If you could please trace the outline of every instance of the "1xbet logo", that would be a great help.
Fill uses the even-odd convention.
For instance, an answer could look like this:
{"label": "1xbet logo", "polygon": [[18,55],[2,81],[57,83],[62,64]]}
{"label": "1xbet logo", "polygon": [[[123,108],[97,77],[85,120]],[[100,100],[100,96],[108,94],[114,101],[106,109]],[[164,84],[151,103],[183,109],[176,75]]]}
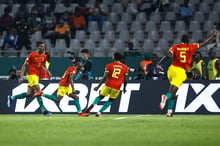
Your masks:
{"label": "1xbet logo", "polygon": [[[83,109],[88,105],[90,105],[99,94],[100,93],[93,90],[98,84],[97,83],[93,83],[92,82],[90,90],[85,84],[79,83],[75,83],[75,90],[79,91],[78,95],[80,100],[81,109]],[[42,97],[44,105],[46,109],[52,112],[75,112],[77,111],[75,105],[69,103],[74,100],[68,97],[69,96],[64,96],[62,100],[60,101],[59,105],[55,104],[55,102],[51,100],[44,97]],[[140,83],[128,83],[127,86],[127,91],[124,95],[122,92],[120,99],[120,104],[118,110],[118,112],[126,112],[128,111],[131,94],[134,91],[139,91],[140,89]],[[17,99],[16,105],[15,108],[15,112],[35,112],[39,107],[39,103],[38,105],[37,99],[33,99],[30,103],[25,103],[27,102],[26,98],[22,99]],[[51,95],[55,93],[56,93],[58,87],[58,83],[51,83],[47,85],[49,86],[44,87],[44,85],[40,84],[41,89],[43,89],[43,93]],[[14,95],[22,93],[27,91],[27,83],[23,83],[12,90],[12,95]],[[97,112],[103,106],[101,105],[96,105],[91,112]],[[110,107],[104,112],[110,112]],[[108,99],[107,97],[102,100],[103,101],[107,101]],[[89,98],[87,100],[86,96],[87,97]]]}
{"label": "1xbet logo", "polygon": [[[204,106],[207,111],[212,112],[220,112],[219,106],[215,103],[220,103],[215,101],[217,100],[220,101],[220,83],[210,83],[206,88],[204,84],[198,83],[184,83],[180,88],[177,93],[178,97],[176,104],[176,107],[175,112],[195,112],[202,106]],[[195,97],[192,97],[192,94],[188,95],[189,92],[192,92],[190,91],[194,92]],[[187,100],[188,102],[189,100],[193,100],[192,101],[187,104]]]}

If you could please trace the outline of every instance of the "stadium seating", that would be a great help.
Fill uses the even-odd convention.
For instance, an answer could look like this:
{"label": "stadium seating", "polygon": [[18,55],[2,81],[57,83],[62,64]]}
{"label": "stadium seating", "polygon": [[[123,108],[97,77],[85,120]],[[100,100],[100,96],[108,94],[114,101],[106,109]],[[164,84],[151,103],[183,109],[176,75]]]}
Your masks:
{"label": "stadium seating", "polygon": [[[166,47],[174,44],[179,43],[181,38],[183,34],[189,34],[191,40],[196,41],[196,42],[207,36],[205,35],[210,33],[213,28],[214,24],[219,23],[220,19],[220,2],[217,0],[190,0],[189,6],[193,9],[193,15],[189,22],[189,25],[183,21],[179,20],[178,15],[178,10],[180,6],[184,0],[170,0],[170,7],[163,12],[157,11],[152,12],[148,17],[145,12],[138,12],[138,6],[136,1],[131,1],[124,9],[122,1],[113,2],[115,0],[102,0],[101,6],[105,9],[106,17],[101,29],[97,21],[89,21],[86,30],[76,31],[75,38],[71,40],[70,47],[75,50],[80,48],[80,42],[85,42],[87,48],[91,49],[95,47],[95,42],[99,40],[100,47],[103,50],[108,50],[110,51],[99,53],[93,53],[97,56],[105,55],[104,57],[108,56],[112,53],[109,47],[109,42],[114,42],[115,48],[118,49],[123,50],[122,47],[124,47],[124,42],[131,41],[138,47],[137,42],[142,41],[144,42],[144,50],[154,50],[163,52]],[[32,35],[31,40],[32,44],[32,48],[35,48],[34,43],[37,41],[42,39],[41,30]],[[55,50],[59,51],[59,48],[69,49],[65,47],[65,41],[58,39],[55,45]],[[55,8],[55,14],[59,13],[63,13],[64,9],[64,5],[58,1]],[[20,5],[16,3],[12,5],[12,10],[10,15],[14,17],[17,10]],[[52,50],[51,45],[50,39],[44,39],[47,46],[48,50]],[[0,4],[0,15],[4,14],[4,8],[8,6],[5,4]],[[91,7],[95,5],[95,0],[88,0],[86,6]],[[31,1],[26,5],[30,12],[33,6],[35,2]],[[79,4],[77,3],[72,3],[71,6],[74,11]],[[49,6],[49,3],[44,3],[45,8]],[[208,50],[203,49],[203,53]],[[60,54],[57,52],[56,56]],[[165,45],[165,39],[167,42]],[[1,38],[3,39],[4,34]],[[161,47],[164,45],[165,47]]]}

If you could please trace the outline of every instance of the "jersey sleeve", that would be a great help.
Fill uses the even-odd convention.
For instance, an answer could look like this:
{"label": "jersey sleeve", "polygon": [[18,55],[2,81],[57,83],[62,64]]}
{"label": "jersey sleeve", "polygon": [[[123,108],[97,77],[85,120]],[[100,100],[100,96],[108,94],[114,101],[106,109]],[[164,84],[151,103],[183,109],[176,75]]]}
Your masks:
{"label": "jersey sleeve", "polygon": [[106,71],[108,74],[109,70],[109,65],[106,65],[105,69],[105,73]]}
{"label": "jersey sleeve", "polygon": [[171,54],[174,54],[175,50],[175,48],[176,47],[172,46],[169,51]]}
{"label": "jersey sleeve", "polygon": [[29,64],[31,60],[32,53],[30,53],[27,57],[25,61],[28,65]]}
{"label": "jersey sleeve", "polygon": [[125,66],[125,75],[128,75],[128,68],[129,67]]}

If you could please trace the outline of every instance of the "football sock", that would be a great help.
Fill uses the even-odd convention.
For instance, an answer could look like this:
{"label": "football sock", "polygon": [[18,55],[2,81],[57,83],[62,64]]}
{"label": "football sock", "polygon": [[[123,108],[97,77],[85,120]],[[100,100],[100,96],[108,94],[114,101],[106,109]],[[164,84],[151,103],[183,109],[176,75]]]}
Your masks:
{"label": "football sock", "polygon": [[92,104],[89,106],[90,107],[86,109],[85,113],[89,113],[92,109],[94,106],[94,104]]}
{"label": "football sock", "polygon": [[112,103],[111,101],[107,101],[99,111],[101,113],[109,107]]}
{"label": "football sock", "polygon": [[43,96],[56,102],[57,97],[53,95],[44,94],[41,96]]}
{"label": "football sock", "polygon": [[45,111],[45,107],[44,107],[42,98],[39,96],[40,97],[36,97],[38,102],[40,106],[40,108],[42,112]]}
{"label": "football sock", "polygon": [[101,97],[99,95],[98,98],[97,96],[93,102],[94,106],[95,105],[101,101]]}
{"label": "football sock", "polygon": [[12,97],[13,101],[15,99],[22,99],[27,97],[26,91],[25,93],[23,93],[13,96]]}
{"label": "football sock", "polygon": [[168,99],[168,110],[172,110],[174,105],[175,100],[174,99],[170,99],[169,101]]}
{"label": "football sock", "polygon": [[74,102],[77,109],[77,112],[79,113],[83,112],[81,110],[80,102],[79,104],[79,99],[74,99]]}
{"label": "football sock", "polygon": [[166,95],[167,99],[168,99],[172,98],[172,94],[171,93],[167,93]]}

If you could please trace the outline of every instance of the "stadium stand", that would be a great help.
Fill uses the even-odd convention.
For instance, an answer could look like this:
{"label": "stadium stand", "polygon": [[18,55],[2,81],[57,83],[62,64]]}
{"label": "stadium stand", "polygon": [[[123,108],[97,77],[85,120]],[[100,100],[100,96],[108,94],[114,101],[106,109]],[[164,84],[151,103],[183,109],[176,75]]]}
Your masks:
{"label": "stadium stand", "polygon": [[[64,45],[63,40],[58,40],[55,45],[56,46],[51,45],[50,39],[42,36],[40,30],[31,35],[31,43],[35,43],[36,41],[44,39],[48,50],[52,51],[56,50],[58,52],[61,50],[65,52],[69,49],[78,52],[80,48],[80,42],[84,42],[87,49],[97,50],[95,43],[99,42],[100,46],[99,47],[100,51],[94,53],[94,56],[103,57],[107,57],[113,51],[109,47],[109,42],[113,42],[117,51],[124,51],[124,43],[131,41],[137,46],[139,41],[143,42],[143,46],[142,53],[147,50],[147,51],[154,52],[154,48],[158,52],[159,50],[163,52],[168,50],[170,46],[180,42],[180,39],[183,34],[190,34],[190,41],[199,41],[204,37],[208,35],[215,24],[219,24],[220,18],[220,0],[189,0],[189,7],[192,7],[193,15],[189,21],[189,25],[178,19],[178,13],[180,5],[183,4],[184,0],[169,0],[170,6],[163,11],[158,8],[150,14],[143,12],[139,12],[139,5],[133,0],[125,8],[121,0],[100,0],[101,4],[99,5],[105,10],[105,19],[102,28],[97,24],[97,21],[87,21],[87,27],[86,31],[77,31],[70,44],[70,48],[68,48]],[[94,8],[96,0],[87,0],[85,7],[83,7],[80,1],[70,1],[72,2],[70,6],[66,7],[63,2],[59,0],[55,5],[53,12],[57,19],[63,16],[68,16],[65,12],[73,13],[76,7],[82,8],[84,9],[80,9],[84,16],[87,18],[90,8]],[[19,23],[15,17],[20,4],[17,2],[12,5],[10,15],[17,21],[14,23]],[[30,13],[35,4],[35,0],[29,0],[26,5]],[[4,13],[4,8],[8,8],[8,5],[4,3],[0,3],[0,18]],[[16,52],[16,50],[12,50],[9,48],[1,51],[6,51],[5,56],[1,54],[1,57],[5,57],[12,56],[9,51]],[[42,3],[45,9],[51,6],[49,3]],[[54,56],[63,57],[64,53],[55,53],[57,54]],[[206,47],[203,51],[204,56],[208,56]],[[4,32],[2,33],[0,43],[2,41]],[[108,50],[107,53],[101,50]],[[35,49],[34,44],[31,49]],[[68,24],[68,21],[64,22]]]}

